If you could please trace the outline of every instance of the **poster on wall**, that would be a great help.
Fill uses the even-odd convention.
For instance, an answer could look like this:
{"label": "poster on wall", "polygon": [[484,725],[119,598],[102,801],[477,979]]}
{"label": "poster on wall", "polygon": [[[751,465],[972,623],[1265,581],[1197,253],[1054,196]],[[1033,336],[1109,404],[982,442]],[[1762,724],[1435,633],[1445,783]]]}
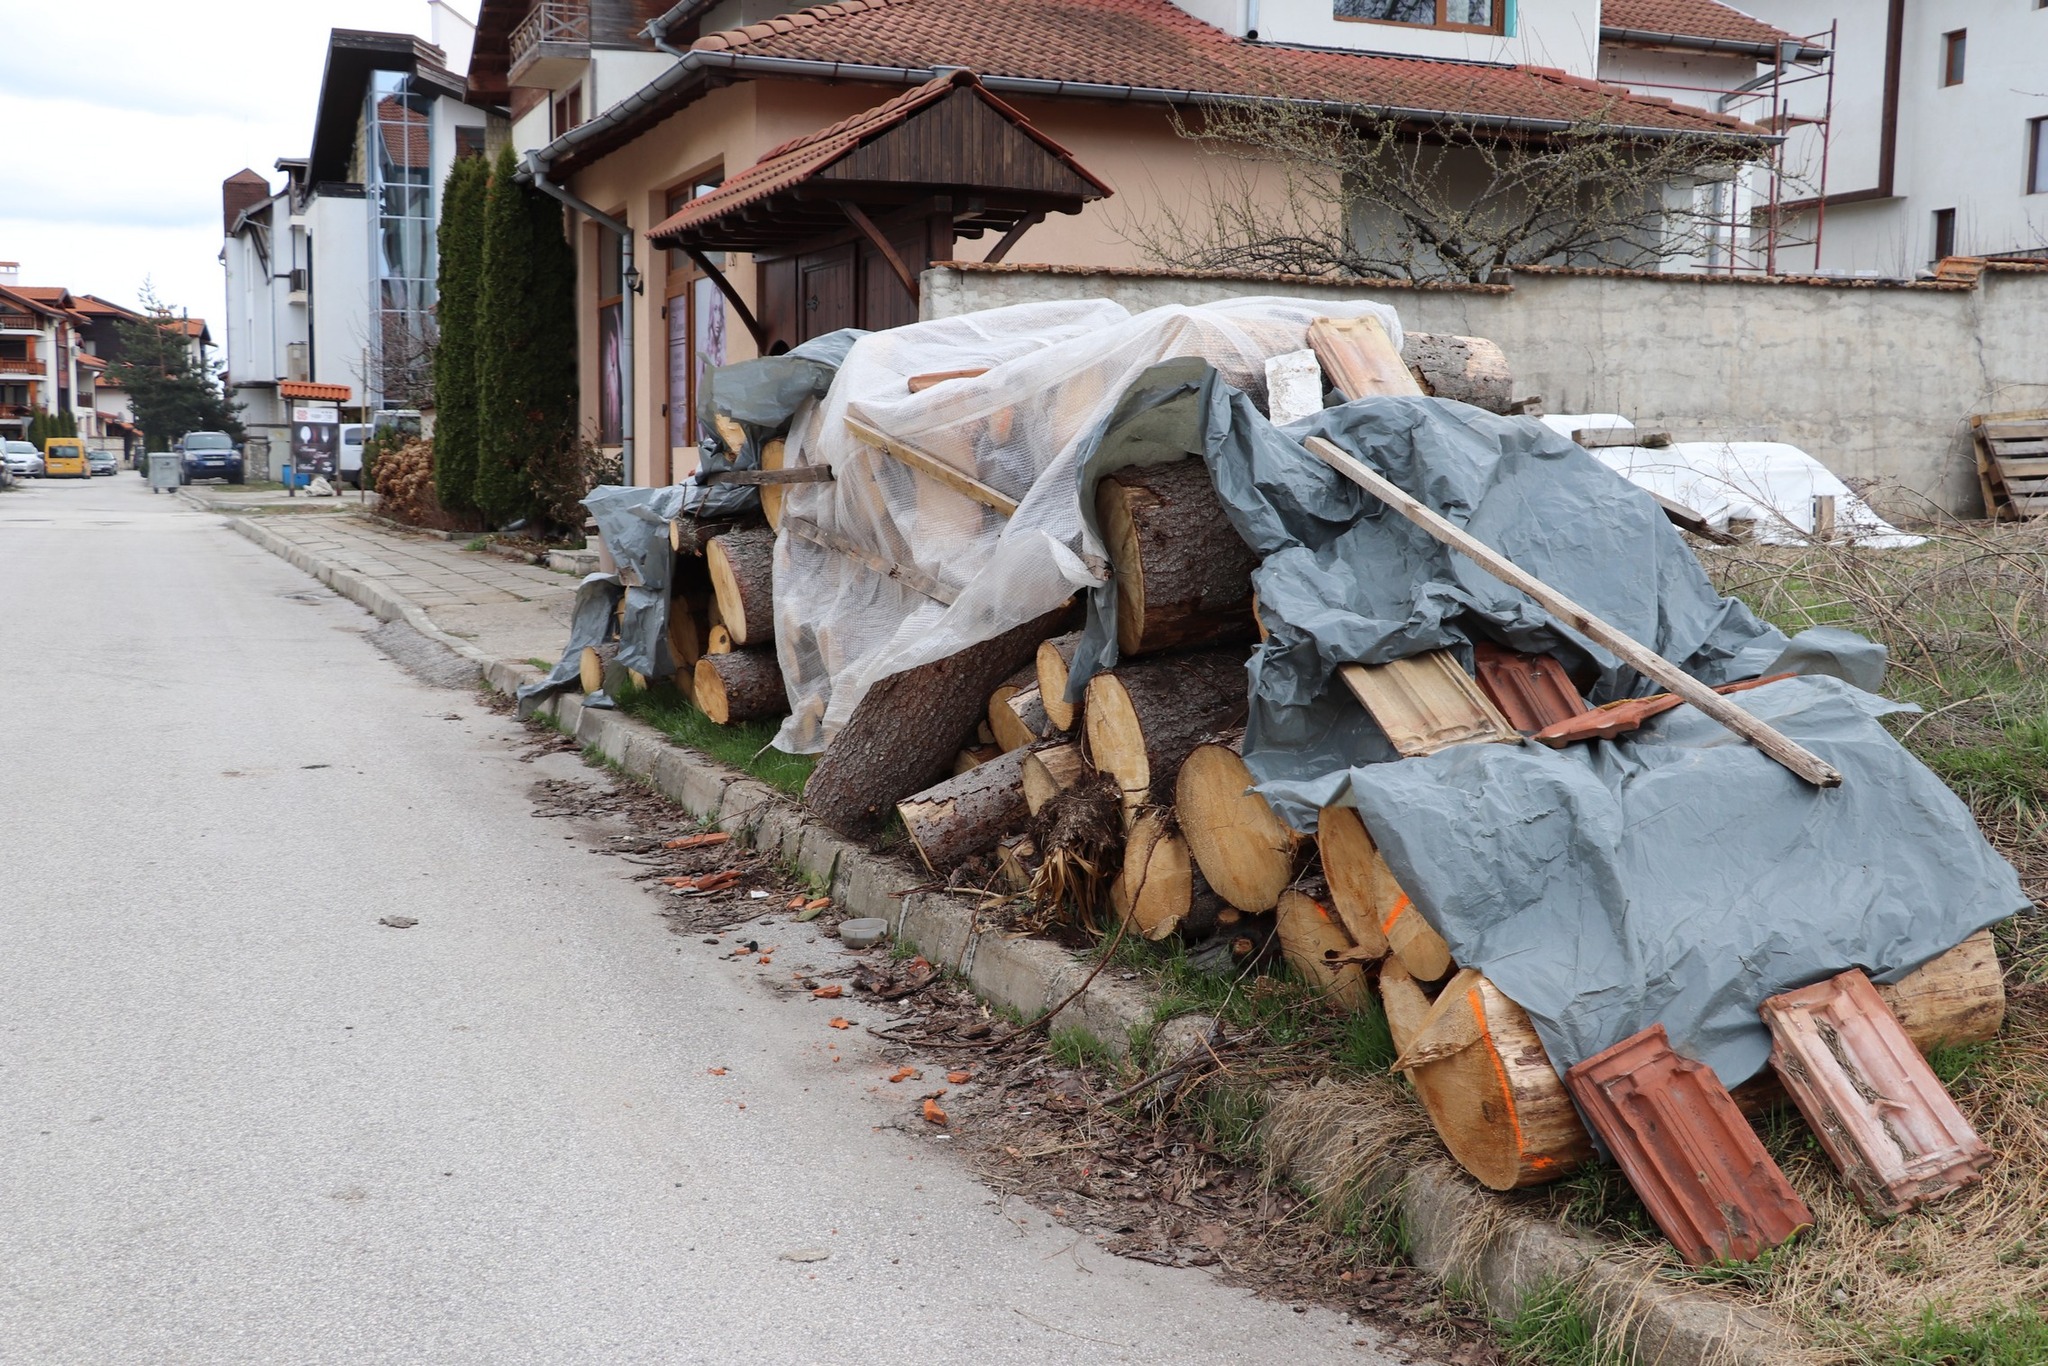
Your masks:
{"label": "poster on wall", "polygon": [[614,304],[601,309],[599,313],[600,383],[600,445],[617,445],[622,440],[622,305]]}

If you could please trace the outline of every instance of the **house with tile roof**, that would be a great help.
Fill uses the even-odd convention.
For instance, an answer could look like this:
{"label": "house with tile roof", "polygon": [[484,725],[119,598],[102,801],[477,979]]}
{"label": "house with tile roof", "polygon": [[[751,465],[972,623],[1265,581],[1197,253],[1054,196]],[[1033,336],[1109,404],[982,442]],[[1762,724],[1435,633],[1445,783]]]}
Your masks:
{"label": "house with tile roof", "polygon": [[[130,433],[127,394],[105,372],[122,353],[118,322],[141,319],[139,313],[98,297],[54,286],[20,285],[15,263],[0,263],[0,437],[19,437],[35,414],[72,414],[80,436],[95,444],[124,444]],[[203,319],[180,319],[180,326],[202,360],[210,338]]]}
{"label": "house with tile roof", "polygon": [[[1533,139],[1595,121],[1642,139],[1723,138],[1753,146],[1767,134],[1716,104],[1712,94],[1754,79],[1761,64],[1801,60],[1770,27],[1712,0],[1005,0],[846,0],[800,8],[770,0],[483,0],[468,75],[469,99],[504,109],[528,176],[567,200],[578,253],[585,423],[608,444],[637,448],[636,482],[668,482],[693,461],[697,386],[709,367],[850,325],[887,325],[917,316],[919,272],[931,261],[971,257],[1115,268],[1140,263],[1145,225],[1163,204],[1183,204],[1206,171],[1203,150],[1178,131],[1180,121],[1212,100],[1275,101],[1324,109],[1369,109],[1417,127],[1447,121]],[[1701,98],[1635,92],[1607,77],[1616,69],[1651,80],[1683,75]]]}

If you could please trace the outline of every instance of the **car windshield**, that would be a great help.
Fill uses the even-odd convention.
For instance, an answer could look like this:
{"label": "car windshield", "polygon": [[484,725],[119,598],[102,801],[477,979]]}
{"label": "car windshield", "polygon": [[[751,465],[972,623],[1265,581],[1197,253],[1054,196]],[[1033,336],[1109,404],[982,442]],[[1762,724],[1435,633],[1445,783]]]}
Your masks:
{"label": "car windshield", "polygon": [[185,440],[186,450],[232,450],[232,442],[227,435],[219,433],[195,433],[187,436]]}
{"label": "car windshield", "polygon": [[344,444],[357,445],[363,444],[365,439],[365,428],[359,425],[346,426],[341,429],[341,440]]}
{"label": "car windshield", "polygon": [[10,440],[5,443],[5,452],[9,454],[35,454],[36,450],[32,444],[25,441]]}

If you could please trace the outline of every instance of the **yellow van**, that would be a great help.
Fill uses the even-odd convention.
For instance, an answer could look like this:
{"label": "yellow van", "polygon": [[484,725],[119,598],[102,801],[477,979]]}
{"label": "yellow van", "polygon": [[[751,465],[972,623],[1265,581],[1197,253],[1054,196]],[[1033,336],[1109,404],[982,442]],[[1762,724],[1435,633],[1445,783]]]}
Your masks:
{"label": "yellow van", "polygon": [[80,438],[57,437],[46,440],[44,450],[45,472],[48,477],[61,477],[72,476],[89,479],[91,475],[85,444]]}

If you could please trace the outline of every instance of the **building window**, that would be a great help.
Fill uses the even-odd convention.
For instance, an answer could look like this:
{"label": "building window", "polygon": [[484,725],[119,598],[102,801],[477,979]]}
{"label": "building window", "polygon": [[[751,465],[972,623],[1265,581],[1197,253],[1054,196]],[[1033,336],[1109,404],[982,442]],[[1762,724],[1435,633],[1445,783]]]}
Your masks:
{"label": "building window", "polygon": [[1956,210],[1950,208],[1933,211],[1934,260],[1939,261],[1956,255]]}
{"label": "building window", "polygon": [[1957,30],[1943,34],[1942,47],[1943,58],[1942,71],[1942,84],[1947,87],[1964,83],[1965,73],[1967,30]]}
{"label": "building window", "polygon": [[2028,176],[2027,193],[2032,194],[2048,193],[2048,117],[2030,119],[2028,142]]}
{"label": "building window", "polygon": [[583,122],[580,84],[556,96],[552,103],[551,126],[553,137],[559,138]]}
{"label": "building window", "polygon": [[[671,249],[668,257],[666,303],[668,378],[668,422],[671,448],[696,445],[700,439],[696,416],[697,400],[706,377],[711,369],[726,363],[727,304],[713,279],[680,249]],[[709,193],[720,184],[721,172],[714,168],[669,193],[666,211],[671,215],[679,211],[692,199]],[[722,271],[726,266],[724,253],[707,253],[706,260]]]}
{"label": "building window", "polygon": [[1334,0],[1334,16],[1341,20],[1354,20],[1487,33],[1500,33],[1507,0]]}
{"label": "building window", "polygon": [[432,184],[431,94],[403,72],[374,72],[364,117],[367,173],[365,191],[371,217],[372,323],[367,332],[366,407],[413,407],[429,390],[433,334],[432,323],[437,265]]}

